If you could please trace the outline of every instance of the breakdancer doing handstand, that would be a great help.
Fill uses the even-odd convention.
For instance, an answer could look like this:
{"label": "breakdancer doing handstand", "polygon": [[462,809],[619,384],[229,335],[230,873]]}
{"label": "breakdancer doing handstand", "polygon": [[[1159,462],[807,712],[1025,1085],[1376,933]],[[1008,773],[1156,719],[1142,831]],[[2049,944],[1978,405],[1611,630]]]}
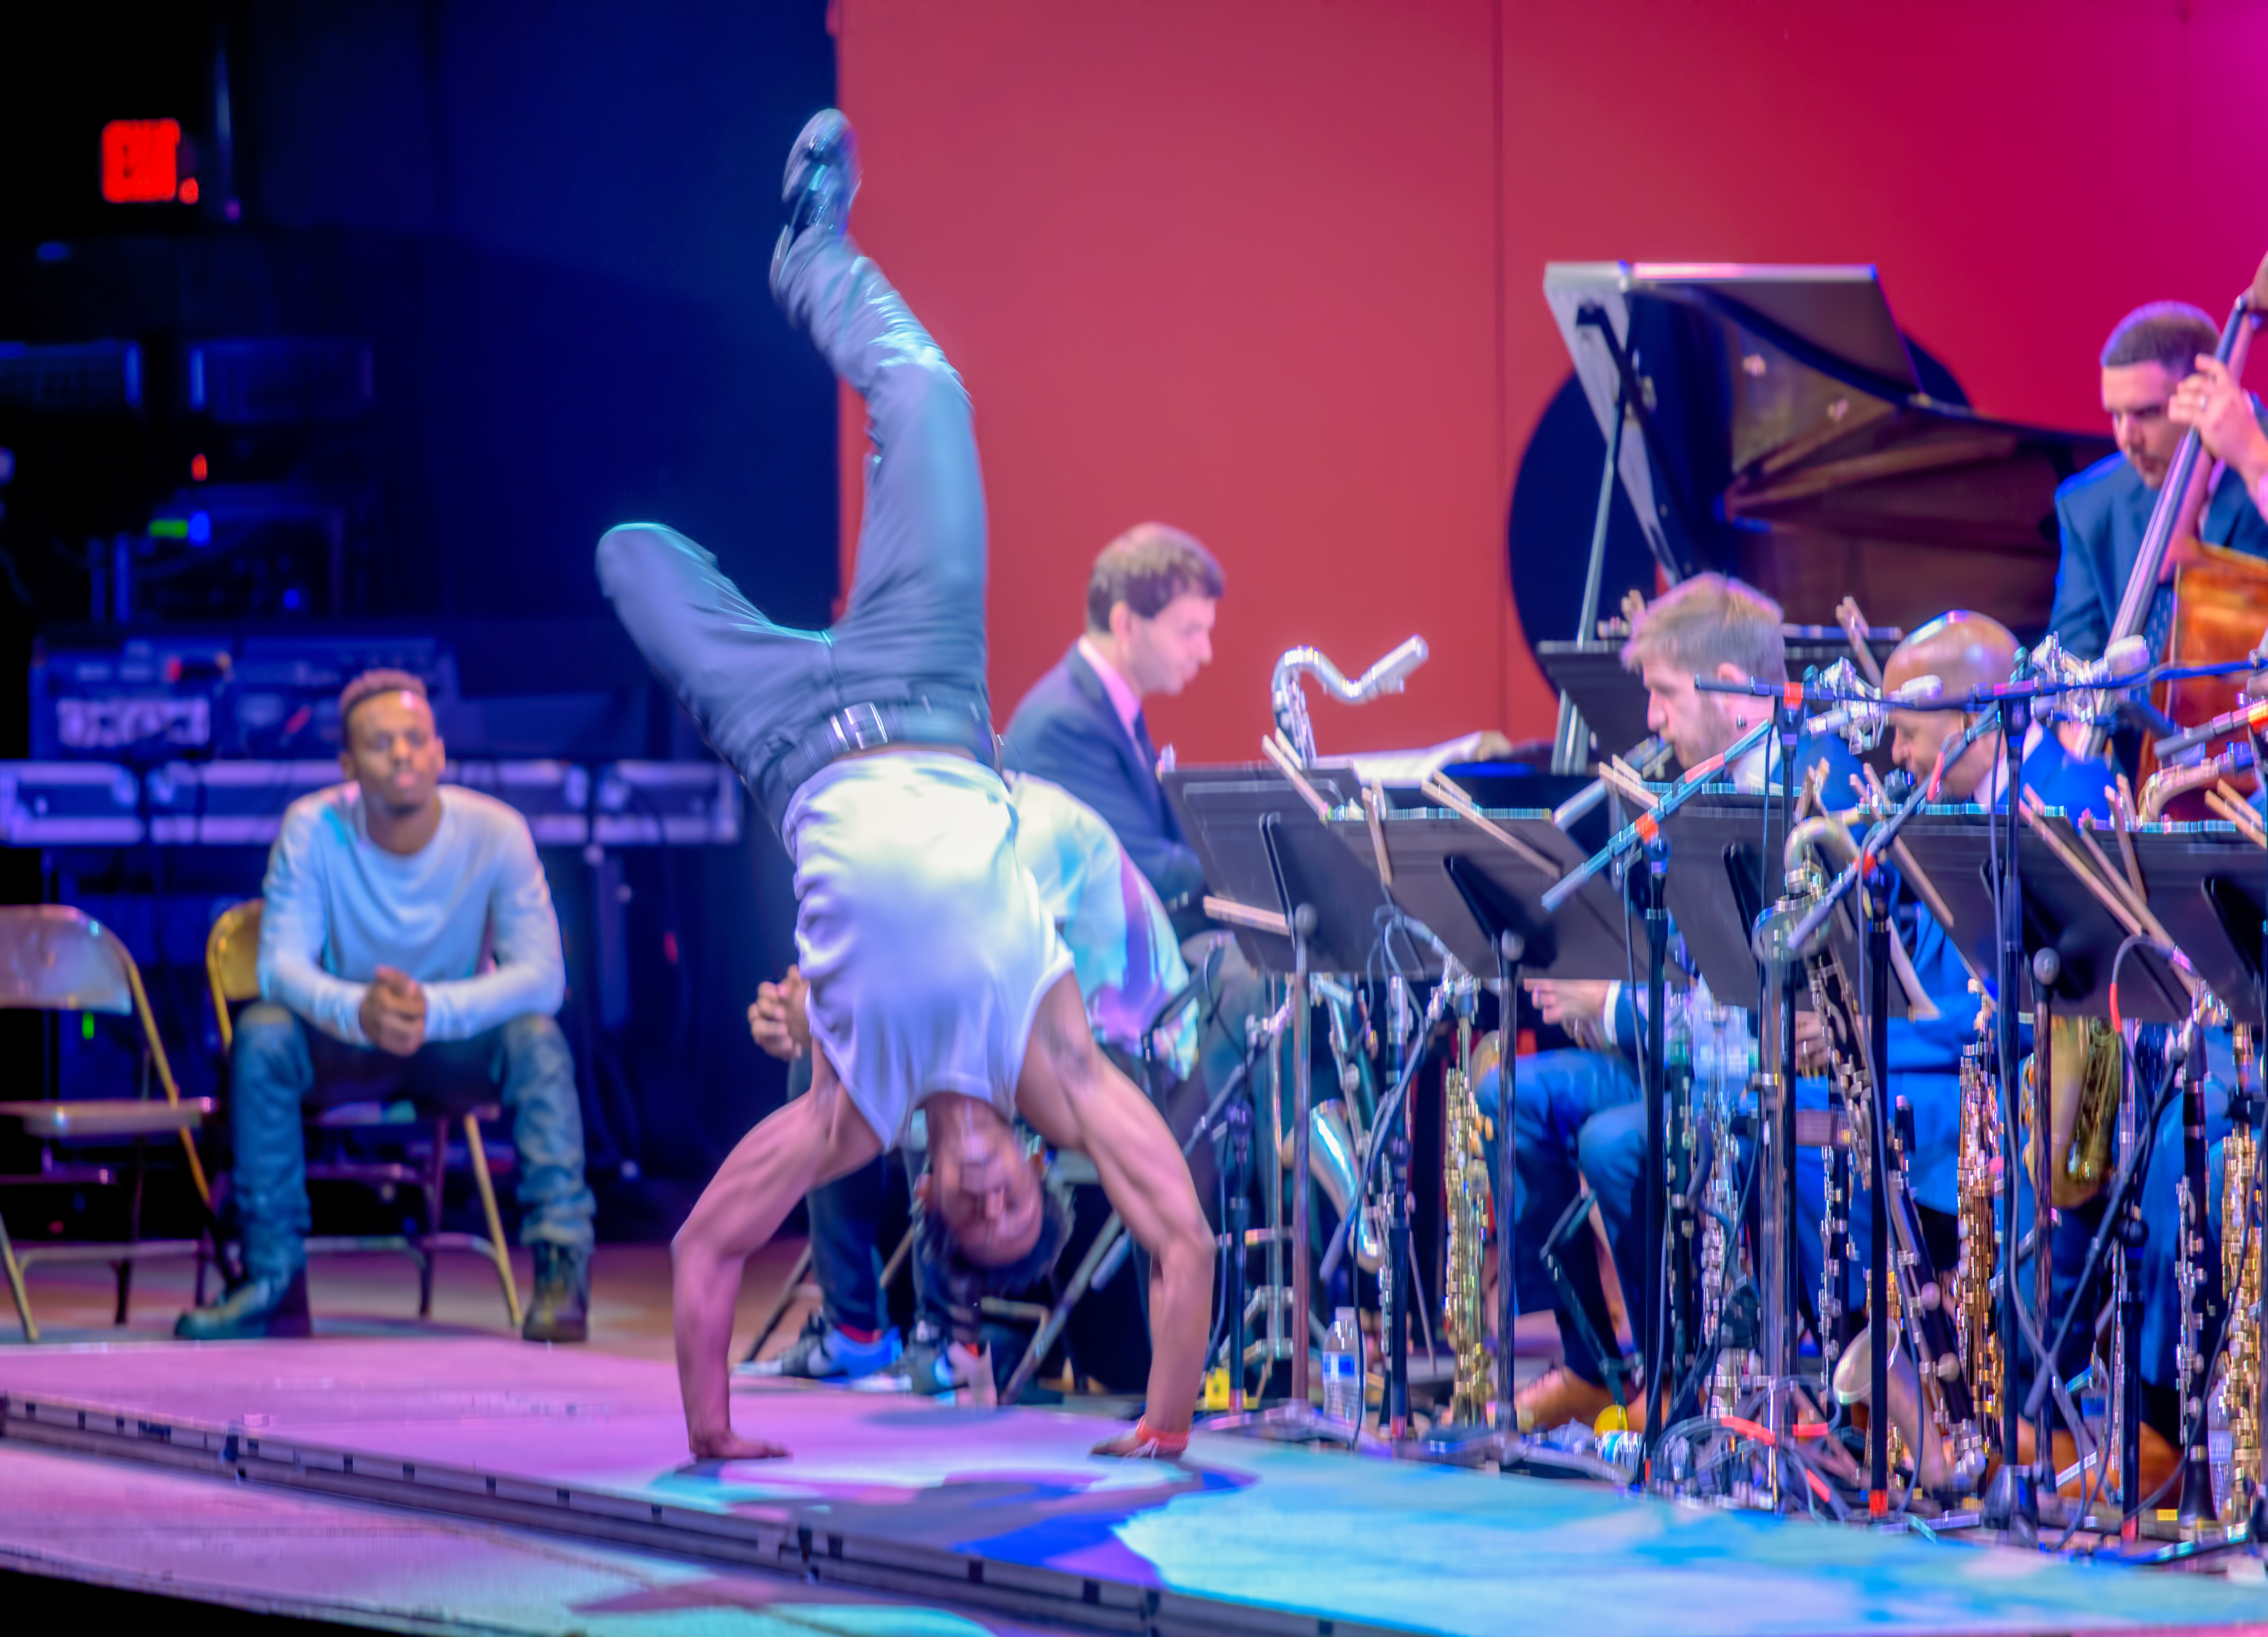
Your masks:
{"label": "breakdancer doing handstand", "polygon": [[986,520],[968,400],[959,377],[879,269],[847,240],[847,217],[859,179],[854,133],[841,114],[814,116],[791,151],[783,190],[791,212],[771,263],[774,297],[867,404],[873,445],[853,589],[841,621],[825,631],[792,630],[765,619],[689,539],[653,523],[612,528],[598,545],[599,576],[630,636],[777,825],[795,866],[797,943],[815,1055],[813,1091],[769,1117],[736,1146],[674,1241],[675,1347],[690,1444],[697,1456],[742,1458],[784,1455],[780,1446],[734,1432],[727,1402],[730,1331],[743,1265],[809,1189],[868,1163],[924,1110],[931,1156],[924,1240],[955,1302],[1042,1277],[1061,1250],[1068,1220],[1012,1124],[1019,1113],[1047,1142],[1088,1154],[1113,1205],[1152,1261],[1153,1359],[1144,1418],[1098,1453],[1173,1456],[1185,1449],[1210,1324],[1212,1242],[1185,1163],[1160,1115],[1095,1044],[1065,948],[1012,848],[1014,811],[996,771],[985,676]]}

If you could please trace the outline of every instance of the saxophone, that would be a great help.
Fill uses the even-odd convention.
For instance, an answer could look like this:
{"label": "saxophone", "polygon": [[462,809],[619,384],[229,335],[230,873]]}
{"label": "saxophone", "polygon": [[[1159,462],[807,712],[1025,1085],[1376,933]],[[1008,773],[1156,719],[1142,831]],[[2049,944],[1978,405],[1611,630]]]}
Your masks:
{"label": "saxophone", "polygon": [[1471,1013],[1460,1009],[1458,1060],[1446,1071],[1444,1088],[1445,1189],[1447,1197],[1446,1265],[1443,1290],[1444,1329],[1454,1358],[1451,1399],[1447,1419],[1453,1426],[1485,1425],[1493,1383],[1485,1337],[1486,1309],[1482,1286],[1484,1241],[1489,1206],[1489,1181],[1483,1142],[1483,1119],[1474,1093]]}
{"label": "saxophone", "polygon": [[[2051,1202],[2057,1209],[2073,1209],[2093,1199],[2108,1182],[2124,1080],[2124,1051],[2120,1037],[2104,1019],[2056,1014],[2051,1018],[2051,1057],[2048,1122],[2051,1139]],[[2025,1093],[2035,1093],[2034,1058],[2028,1056],[2021,1067]]]}
{"label": "saxophone", "polygon": [[2229,1292],[2225,1360],[2220,1391],[2231,1444],[2227,1499],[2235,1504],[2237,1515],[2246,1515],[2261,1489],[2261,1362],[2258,1341],[2261,1297],[2262,1202],[2256,1189],[2257,1152],[2253,1101],[2258,1095],[2250,1029],[2240,1023],[2233,1030],[2238,1090],[2231,1130],[2223,1145],[2223,1207],[2220,1247],[2223,1287]]}
{"label": "saxophone", "polygon": [[[1970,1383],[1979,1425],[1988,1430],[1999,1427],[2004,1370],[1992,1290],[1999,1255],[1994,1202],[1999,1161],[1997,1087],[1991,1069],[1992,1048],[1989,1039],[1982,1038],[1964,1050],[1961,1073],[1962,1105],[1957,1171],[1961,1203],[1958,1216],[1961,1251],[1955,1305],[1964,1376]],[[1987,1029],[1980,1014],[1980,1036]]]}

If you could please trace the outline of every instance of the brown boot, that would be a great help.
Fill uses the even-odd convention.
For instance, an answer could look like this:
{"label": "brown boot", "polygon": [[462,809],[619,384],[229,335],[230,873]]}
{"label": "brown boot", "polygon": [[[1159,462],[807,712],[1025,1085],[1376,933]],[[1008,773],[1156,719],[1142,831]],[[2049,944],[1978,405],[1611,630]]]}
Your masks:
{"label": "brown boot", "polygon": [[[1554,1367],[1515,1394],[1514,1408],[1520,1432],[1549,1431],[1575,1420],[1591,1426],[1601,1414],[1614,1405],[1614,1397],[1606,1387],[1589,1383],[1563,1367]],[[1643,1406],[1635,1403],[1630,1406],[1630,1424],[1634,1427],[1643,1427]]]}

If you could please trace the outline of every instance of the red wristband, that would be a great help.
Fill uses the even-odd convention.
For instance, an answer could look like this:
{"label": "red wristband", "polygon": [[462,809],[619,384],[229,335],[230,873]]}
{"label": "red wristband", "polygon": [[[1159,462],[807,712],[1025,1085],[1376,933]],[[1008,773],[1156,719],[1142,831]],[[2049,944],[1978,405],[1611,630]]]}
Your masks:
{"label": "red wristband", "polygon": [[1156,1454],[1176,1456],[1186,1452],[1189,1441],[1189,1432],[1169,1433],[1157,1429],[1149,1422],[1145,1413],[1137,1421],[1136,1434],[1138,1445],[1145,1446]]}

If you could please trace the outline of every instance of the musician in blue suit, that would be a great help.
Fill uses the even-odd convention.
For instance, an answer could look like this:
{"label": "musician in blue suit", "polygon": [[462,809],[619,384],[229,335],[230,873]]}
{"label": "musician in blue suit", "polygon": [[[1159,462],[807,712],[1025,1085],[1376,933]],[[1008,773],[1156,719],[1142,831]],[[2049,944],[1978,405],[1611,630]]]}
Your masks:
{"label": "musician in blue suit", "polygon": [[[1918,1139],[1909,1173],[1941,1279],[1953,1266],[1952,1213],[1958,1208],[1959,1069],[1961,1050],[1975,1035],[1979,997],[1969,994],[1958,954],[1926,907],[1912,909],[1914,965],[1942,1016],[1936,1023],[1891,1022],[1893,1095],[1906,1096],[1915,1109]],[[2144,1218],[2153,1231],[2140,1250],[2145,1309],[2141,1366],[2145,1397],[2144,1477],[2151,1486],[2170,1465],[2177,1427],[2174,1346],[2180,1306],[2175,1268],[2174,1191],[2183,1169],[2178,1102],[2159,1118],[2151,1162],[2144,1176]],[[2010,632],[1984,616],[1955,611],[1915,631],[1885,666],[1885,686],[1896,689],[1918,675],[1937,675],[1949,697],[2006,680],[2017,646]],[[2079,1275],[2104,1206],[2099,1199],[2058,1213],[2051,1242],[2053,1320],[2075,1300],[2083,1305],[2058,1356],[2058,1373],[2067,1378],[2084,1368],[2094,1344],[2093,1315],[2107,1296],[2106,1282],[2079,1292]],[[2061,756],[2051,735],[2024,761],[2023,785],[2046,805],[2108,816],[2085,765]],[[1955,712],[1893,712],[1894,756],[1906,770],[1925,779],[1965,720]],[[1999,736],[1992,734],[1945,769],[1943,799],[2004,809],[2005,769]],[[2208,1139],[2225,1133],[2229,1043],[2225,1030],[2205,1036]],[[2014,1242],[2027,1238],[2034,1211],[2027,1172],[2017,1176]],[[1800,1155],[1800,1184],[1808,1215],[1818,1200],[1816,1150]],[[1798,1224],[1807,1257],[1816,1257],[1817,1224]],[[2031,1372],[2027,1356],[2014,1367],[2020,1390],[2028,1390]],[[1854,1242],[1864,1244],[1864,1198],[1854,1213]],[[2137,1046],[2138,1058],[2161,1053],[2161,1045],[2147,1039]],[[2029,1274],[2021,1273],[2018,1288],[2029,1293]]]}
{"label": "musician in blue suit", "polygon": [[[2063,483],[2055,497],[2062,546],[2050,629],[2066,649],[2083,658],[2099,657],[2105,646],[2162,483],[2187,427],[2169,413],[2176,393],[2219,343],[2215,326],[2201,310],[2178,302],[2155,302],[2139,307],[2119,321],[2101,354],[2102,402],[2120,451]],[[2197,541],[2268,557],[2268,527],[2241,474],[2231,470],[2214,484],[2195,537]],[[2153,654],[2163,653],[2172,597],[2161,584],[2145,629]],[[2198,556],[2195,543],[2178,538],[2169,553],[2164,574]]]}
{"label": "musician in blue suit", "polygon": [[1036,682],[1016,708],[1005,732],[1010,764],[1060,785],[1103,816],[1185,934],[1202,924],[1203,873],[1158,780],[1159,755],[1141,709],[1145,695],[1178,695],[1211,658],[1211,635],[1226,582],[1219,563],[1198,541],[1180,530],[1155,522],[1138,525],[1106,546],[1094,563],[1087,591],[1086,630],[1058,663]]}

